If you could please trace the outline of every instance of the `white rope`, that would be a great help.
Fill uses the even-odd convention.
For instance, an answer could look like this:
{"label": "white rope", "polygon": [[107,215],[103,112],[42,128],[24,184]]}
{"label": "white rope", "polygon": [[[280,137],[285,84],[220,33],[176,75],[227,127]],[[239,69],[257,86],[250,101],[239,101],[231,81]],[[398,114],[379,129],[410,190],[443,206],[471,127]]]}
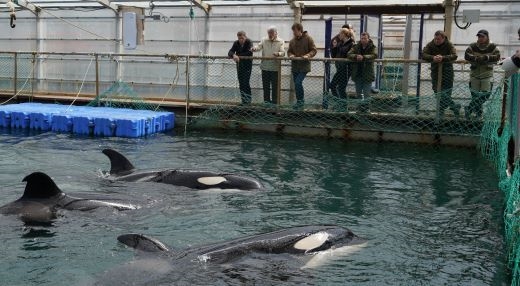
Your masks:
{"label": "white rope", "polygon": [[[30,78],[29,75],[26,80],[22,86],[22,88],[14,95],[12,97],[1,103],[0,104],[1,105],[3,105],[7,103],[18,96],[23,90],[27,84]],[[34,61],[33,64],[31,72],[28,74],[32,74],[34,70],[36,65],[36,61]]]}
{"label": "white rope", "polygon": [[94,59],[94,57],[92,57],[90,61],[84,76],[78,92],[77,93],[74,99],[68,107],[65,112],[68,112],[69,110],[73,105],[78,98],[84,85],[85,81],[91,65]]}
{"label": "white rope", "polygon": [[155,111],[156,111],[160,108],[161,104],[165,101],[165,99],[170,93],[174,91],[178,83],[179,77],[179,64],[178,59],[175,59],[176,63],[176,68],[175,75],[169,88],[163,96],[160,102],[154,110]]}

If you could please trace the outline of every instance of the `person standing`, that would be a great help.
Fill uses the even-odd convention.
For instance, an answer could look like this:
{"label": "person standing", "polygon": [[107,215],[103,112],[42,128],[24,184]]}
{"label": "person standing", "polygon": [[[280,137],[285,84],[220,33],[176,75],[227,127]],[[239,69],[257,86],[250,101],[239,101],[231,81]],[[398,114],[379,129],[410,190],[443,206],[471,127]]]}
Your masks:
{"label": "person standing", "polygon": [[[278,104],[278,92],[279,78],[280,60],[272,59],[262,59],[260,66],[261,69],[264,99],[264,103],[271,104]],[[267,35],[258,45],[252,48],[252,51],[262,51],[262,57],[283,57],[285,54],[283,39],[279,38],[276,27],[272,26],[267,29]]]}
{"label": "person standing", "polygon": [[[335,61],[336,71],[330,85],[332,95],[341,100],[340,109],[344,110],[346,108],[345,104],[347,99],[346,88],[351,75],[352,70],[351,63],[344,61]],[[333,58],[342,58],[346,59],[348,53],[354,44],[352,37],[352,33],[350,29],[342,28],[339,33],[337,39],[333,39],[331,45],[331,53]]]}
{"label": "person standing", "polygon": [[305,79],[306,75],[311,69],[311,63],[308,59],[314,57],[317,52],[313,39],[308,35],[307,31],[303,31],[303,26],[299,23],[294,23],[291,28],[293,32],[293,39],[289,42],[288,55],[291,58],[302,58],[305,60],[292,60],[291,65],[291,70],[295,88],[295,92],[297,101],[293,108],[298,110],[302,110],[304,106],[304,97],[303,80]]}
{"label": "person standing", "polygon": [[[457,58],[456,50],[452,43],[448,39],[444,31],[439,30],[434,33],[434,39],[423,48],[423,52],[422,59],[431,63],[431,68],[432,88],[435,93],[440,93],[440,101],[439,112],[441,117],[443,116],[446,108],[450,108],[457,118],[460,114],[461,105],[454,102],[451,96],[452,92],[454,77],[453,63]],[[438,76],[439,69],[442,64],[442,76],[439,80]],[[440,79],[441,88],[438,91],[438,83]]]}
{"label": "person standing", "polygon": [[352,78],[355,83],[357,98],[359,99],[363,99],[363,101],[360,105],[360,111],[368,111],[368,106],[369,98],[371,91],[372,83],[375,79],[374,70],[374,61],[377,57],[377,49],[370,37],[369,33],[363,32],[360,36],[360,41],[354,45],[348,53],[348,58],[352,60]]}
{"label": "person standing", "polygon": [[240,57],[245,56],[252,56],[253,54],[251,50],[252,48],[252,43],[247,37],[245,31],[238,31],[237,34],[237,40],[233,44],[231,48],[228,53],[228,57],[233,59],[236,63],[237,71],[237,75],[239,83],[239,88],[241,96],[241,100],[243,105],[247,105],[251,104],[251,94],[250,79],[252,68],[252,59],[240,59]]}
{"label": "person standing", "polygon": [[471,100],[468,106],[464,106],[465,116],[468,120],[473,112],[479,119],[482,115],[484,102],[491,96],[491,83],[493,75],[493,65],[500,60],[500,52],[495,44],[490,42],[488,30],[481,30],[476,34],[477,38],[477,42],[471,43],[465,52],[465,59],[471,63],[470,70],[470,84]]}

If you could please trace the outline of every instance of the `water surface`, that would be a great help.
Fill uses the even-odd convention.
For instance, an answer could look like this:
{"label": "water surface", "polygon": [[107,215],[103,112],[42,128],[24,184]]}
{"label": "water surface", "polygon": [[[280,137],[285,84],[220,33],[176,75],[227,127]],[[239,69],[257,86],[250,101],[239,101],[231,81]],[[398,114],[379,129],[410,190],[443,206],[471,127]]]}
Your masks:
{"label": "water surface", "polygon": [[[23,193],[22,177],[34,171],[44,171],[52,177],[64,192],[125,198],[142,206],[137,211],[117,212],[106,210],[85,213],[67,211],[50,227],[26,227],[14,217],[0,217],[0,257],[1,285],[88,285],[96,283],[187,285],[270,285],[284,283],[288,285],[507,285],[502,228],[502,195],[498,190],[495,172],[476,150],[386,143],[347,142],[317,138],[301,138],[227,132],[190,132],[186,135],[165,134],[139,139],[91,138],[49,133],[31,133],[2,130],[0,148],[0,205],[16,199]],[[255,255],[242,259],[235,265],[218,266],[201,263],[154,265],[157,270],[164,266],[164,273],[151,276],[140,272],[137,264],[147,262],[116,242],[117,235],[132,232],[148,234],[178,249],[306,224],[338,224],[369,240],[366,248],[344,257],[335,257],[328,263],[315,269],[299,269],[300,262],[285,256]],[[100,173],[109,169],[109,161],[100,151],[108,146],[123,153],[140,169],[165,167],[242,173],[261,180],[266,185],[266,192],[231,192],[191,191],[185,188],[145,183],[109,183],[100,178]]]}

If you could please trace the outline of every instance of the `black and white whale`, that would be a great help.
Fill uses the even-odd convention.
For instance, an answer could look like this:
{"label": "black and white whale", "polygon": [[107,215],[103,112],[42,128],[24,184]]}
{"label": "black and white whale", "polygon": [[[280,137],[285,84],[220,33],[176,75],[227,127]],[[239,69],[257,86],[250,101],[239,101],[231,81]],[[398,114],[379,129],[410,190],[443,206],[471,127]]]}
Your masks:
{"label": "black and white whale", "polygon": [[218,264],[231,263],[235,260],[253,253],[276,254],[289,254],[308,258],[303,268],[320,266],[327,258],[341,256],[356,251],[366,246],[367,240],[359,237],[348,229],[333,225],[311,225],[291,228],[255,235],[188,249],[176,252],[157,239],[140,234],[125,234],[118,237],[118,241],[132,248],[145,252],[157,252],[174,260],[183,259],[187,257],[192,261],[197,260],[201,262]]}
{"label": "black and white whale", "polygon": [[186,170],[169,169],[153,170],[137,170],[127,158],[118,152],[112,149],[105,149],[102,151],[110,160],[111,165],[110,174],[110,178],[117,181],[140,182],[154,182],[168,184],[202,190],[205,189],[226,189],[253,190],[262,189],[263,187],[261,183],[251,178],[234,174],[224,174],[208,171]]}
{"label": "black and white whale", "polygon": [[137,207],[131,204],[120,203],[115,201],[78,198],[64,194],[53,180],[47,174],[40,172],[33,172],[22,180],[27,183],[23,195],[18,199],[5,205],[0,207],[0,214],[9,215],[18,215],[24,222],[33,223],[48,223],[55,219],[58,209],[87,211],[103,207],[113,208],[117,210],[125,210],[136,209]]}

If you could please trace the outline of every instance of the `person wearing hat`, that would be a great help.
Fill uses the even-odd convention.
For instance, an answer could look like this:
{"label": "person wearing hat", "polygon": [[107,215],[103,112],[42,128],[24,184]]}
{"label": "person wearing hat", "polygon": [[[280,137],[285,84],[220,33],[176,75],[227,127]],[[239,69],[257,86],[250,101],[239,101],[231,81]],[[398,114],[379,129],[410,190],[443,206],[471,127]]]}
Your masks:
{"label": "person wearing hat", "polygon": [[468,106],[464,107],[465,115],[466,119],[470,119],[471,114],[475,114],[477,118],[481,117],[484,102],[489,98],[491,94],[493,73],[493,67],[500,59],[500,52],[494,43],[490,42],[488,30],[481,30],[475,35],[478,37],[476,42],[470,44],[465,53],[465,59],[470,62],[470,84],[471,100]]}
{"label": "person wearing hat", "polygon": [[[445,31],[437,30],[434,35],[434,39],[431,41],[423,48],[422,59],[431,63],[431,68],[432,88],[435,93],[440,93],[440,100],[439,111],[441,118],[444,114],[446,108],[451,109],[457,118],[460,114],[461,105],[454,102],[451,96],[453,87],[454,75],[453,63],[458,57],[454,45],[449,41]],[[438,79],[438,72],[441,65],[442,65],[442,78]],[[441,82],[441,90],[437,90],[439,79]]]}

